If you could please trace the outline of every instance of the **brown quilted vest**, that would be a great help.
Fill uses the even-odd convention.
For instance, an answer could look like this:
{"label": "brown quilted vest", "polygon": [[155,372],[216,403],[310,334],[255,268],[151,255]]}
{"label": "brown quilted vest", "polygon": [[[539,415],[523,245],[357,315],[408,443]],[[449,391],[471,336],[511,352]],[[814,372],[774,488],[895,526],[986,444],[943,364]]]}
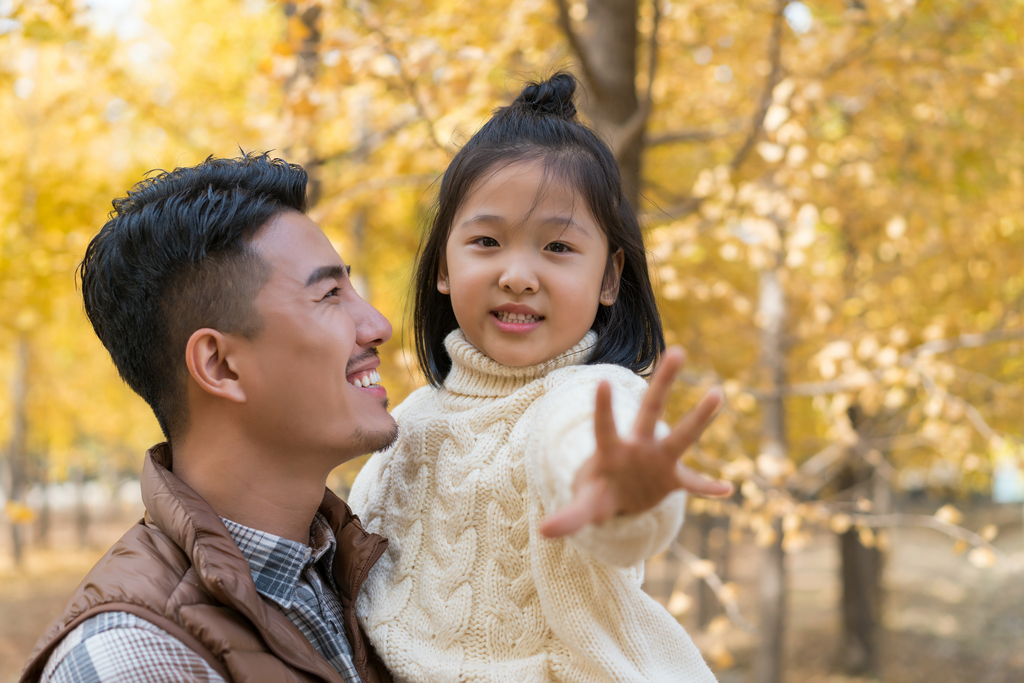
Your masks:
{"label": "brown quilted vest", "polygon": [[[171,456],[169,445],[161,444],[147,451],[141,483],[146,515],[114,545],[85,578],[60,616],[39,640],[22,675],[22,683],[37,682],[53,649],[77,626],[97,613],[118,611],[132,613],[160,627],[200,655],[228,682],[339,682],[343,680],[287,617],[266,603],[256,590],[249,565],[214,510],[170,470]],[[388,683],[392,680],[357,622],[353,602],[368,572],[387,547],[385,538],[365,531],[347,505],[327,489],[319,509],[331,526],[338,542],[332,570],[343,608],[345,629],[352,649],[355,666],[364,683]]]}

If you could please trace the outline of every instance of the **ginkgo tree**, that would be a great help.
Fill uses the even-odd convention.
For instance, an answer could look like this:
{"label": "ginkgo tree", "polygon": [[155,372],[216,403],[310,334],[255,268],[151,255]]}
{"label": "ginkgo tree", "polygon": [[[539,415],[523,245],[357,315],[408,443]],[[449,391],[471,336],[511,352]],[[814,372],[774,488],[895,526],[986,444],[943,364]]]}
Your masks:
{"label": "ginkgo tree", "polygon": [[[819,527],[836,534],[843,560],[843,665],[852,670],[877,671],[878,578],[891,525],[928,525],[966,545],[969,559],[982,567],[1001,560],[990,529],[967,531],[953,506],[920,518],[894,510],[892,492],[934,475],[953,493],[986,489],[994,459],[1019,463],[1024,275],[1024,142],[1015,133],[1024,110],[1021,3],[885,0],[798,2],[486,0],[469,5],[448,0],[294,1],[153,0],[133,8],[133,23],[106,33],[84,3],[27,0],[0,6],[0,117],[9,141],[0,152],[0,350],[0,366],[10,388],[0,401],[0,437],[7,446],[14,522],[28,514],[20,502],[34,466],[62,478],[69,467],[137,468],[141,451],[160,436],[144,405],[122,386],[83,317],[72,277],[75,264],[113,199],[150,169],[195,163],[210,154],[270,149],[310,169],[312,213],[344,255],[365,295],[395,323],[397,341],[386,349],[382,373],[395,401],[419,385],[406,321],[412,264],[441,171],[462,142],[528,81],[570,67],[584,84],[579,108],[618,155],[630,198],[644,217],[668,340],[686,346],[691,362],[676,410],[713,382],[724,385],[728,403],[692,462],[736,481],[740,493],[727,503],[692,501],[693,511],[727,523],[735,540],[748,535],[764,547],[755,680],[768,683],[782,678],[787,554],[799,550]],[[716,620],[709,659],[718,667],[729,663],[724,622],[747,628],[725,565],[678,546],[675,555],[724,602],[727,621]],[[358,462],[337,473],[341,487],[354,476]]]}
{"label": "ginkgo tree", "polygon": [[[85,3],[22,2],[2,4],[0,23],[0,117],[6,140],[0,155],[0,343],[5,350],[2,367],[10,389],[0,400],[0,440],[5,446],[5,497],[16,561],[23,555],[26,525],[34,516],[24,501],[29,484],[106,472],[137,471],[140,451],[160,439],[151,411],[122,384],[84,316],[74,274],[88,241],[103,223],[113,198],[121,195],[151,169],[198,161],[211,153],[230,154],[240,145],[256,148],[268,124],[248,107],[246,79],[264,52],[250,37],[266,34],[265,49],[275,43],[270,29],[280,23],[260,11],[247,14],[247,20],[228,22],[234,8],[196,3],[214,24],[231,24],[235,34],[185,19],[180,3],[153,6],[146,19],[165,28],[163,36],[137,16],[130,30],[107,31]],[[224,68],[206,69],[216,51],[229,51]],[[213,139],[225,140],[216,151],[210,147]]]}
{"label": "ginkgo tree", "polygon": [[[697,361],[694,382],[723,381],[735,403],[711,432],[706,463],[743,482],[743,499],[734,508],[734,521],[750,526],[771,552],[764,594],[784,597],[784,556],[807,540],[807,525],[820,522],[842,535],[847,588],[860,586],[845,603],[848,633],[844,656],[852,669],[874,668],[872,598],[879,566],[871,557],[887,537],[875,527],[924,522],[975,545],[972,561],[988,565],[993,551],[986,538],[950,527],[955,514],[917,519],[886,513],[888,491],[901,472],[948,462],[982,476],[957,478],[957,487],[980,484],[991,448],[1016,450],[1011,424],[990,425],[996,415],[1008,415],[1017,397],[1009,381],[989,383],[1000,395],[960,396],[977,375],[1011,373],[1018,329],[1014,251],[1003,249],[1006,279],[966,291],[965,278],[984,279],[995,271],[989,252],[993,240],[1013,240],[1019,207],[1019,152],[997,135],[980,148],[978,135],[962,128],[988,123],[996,130],[1010,130],[1020,99],[995,96],[1016,74],[1012,9],[943,4],[925,9],[899,2],[815,7],[781,1],[746,9],[727,3],[553,3],[521,3],[485,16],[502,17],[504,30],[532,12],[539,24],[495,33],[474,21],[472,35],[444,3],[347,4],[324,13],[345,29],[324,32],[325,56],[349,79],[332,89],[363,88],[362,111],[378,104],[409,117],[380,127],[357,122],[355,140],[373,140],[374,150],[344,157],[357,172],[408,158],[426,163],[413,171],[376,176],[362,188],[376,199],[409,181],[422,204],[420,172],[430,173],[494,103],[507,102],[510,74],[541,75],[565,63],[577,67],[587,89],[583,109],[615,149],[648,219],[669,329]],[[784,604],[778,598],[763,607],[758,681],[779,679]],[[995,366],[974,370],[975,358],[952,364],[950,353],[983,346],[997,351]],[[324,206],[335,212],[361,203],[339,175],[333,200],[326,189]],[[726,355],[705,343],[708,339],[732,339]],[[358,42],[335,54],[334,35]],[[362,206],[358,226],[382,215]],[[985,215],[989,224],[981,238],[970,232]],[[952,112],[934,120],[938,96]],[[961,244],[979,251],[964,263]],[[350,53],[368,65],[363,71],[345,57]],[[979,53],[977,34],[993,37]],[[992,184],[982,198],[978,184]],[[552,24],[562,39],[551,42]]]}

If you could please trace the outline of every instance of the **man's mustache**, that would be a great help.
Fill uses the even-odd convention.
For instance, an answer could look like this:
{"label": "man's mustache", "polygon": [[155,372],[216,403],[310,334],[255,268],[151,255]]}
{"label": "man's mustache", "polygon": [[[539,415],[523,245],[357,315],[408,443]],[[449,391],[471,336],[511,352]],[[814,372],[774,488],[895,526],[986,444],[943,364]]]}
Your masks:
{"label": "man's mustache", "polygon": [[371,347],[359,355],[349,360],[346,370],[348,371],[352,368],[360,364],[373,357],[379,357],[379,352],[377,347]]}

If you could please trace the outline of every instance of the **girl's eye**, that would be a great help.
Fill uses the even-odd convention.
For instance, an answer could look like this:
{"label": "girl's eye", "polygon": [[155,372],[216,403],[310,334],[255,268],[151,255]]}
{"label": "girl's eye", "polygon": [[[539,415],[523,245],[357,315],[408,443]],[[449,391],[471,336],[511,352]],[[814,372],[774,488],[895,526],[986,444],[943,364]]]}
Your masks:
{"label": "girl's eye", "polygon": [[499,246],[498,242],[494,238],[488,237],[481,237],[476,240],[477,244],[484,247],[495,247]]}
{"label": "girl's eye", "polygon": [[563,253],[571,251],[569,247],[563,243],[555,242],[548,245],[547,249],[553,252],[558,253]]}

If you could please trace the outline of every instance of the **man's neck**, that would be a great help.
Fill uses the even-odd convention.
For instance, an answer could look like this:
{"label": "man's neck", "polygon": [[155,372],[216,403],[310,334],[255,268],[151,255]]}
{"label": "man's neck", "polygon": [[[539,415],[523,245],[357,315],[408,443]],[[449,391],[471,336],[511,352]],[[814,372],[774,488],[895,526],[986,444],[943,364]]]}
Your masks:
{"label": "man's neck", "polygon": [[272,452],[228,435],[222,430],[218,435],[208,434],[206,438],[192,433],[186,438],[174,441],[173,451],[173,472],[199,494],[220,516],[245,526],[308,545],[310,541],[310,526],[323,498],[329,469],[319,468],[313,473],[309,465],[289,454]]}

